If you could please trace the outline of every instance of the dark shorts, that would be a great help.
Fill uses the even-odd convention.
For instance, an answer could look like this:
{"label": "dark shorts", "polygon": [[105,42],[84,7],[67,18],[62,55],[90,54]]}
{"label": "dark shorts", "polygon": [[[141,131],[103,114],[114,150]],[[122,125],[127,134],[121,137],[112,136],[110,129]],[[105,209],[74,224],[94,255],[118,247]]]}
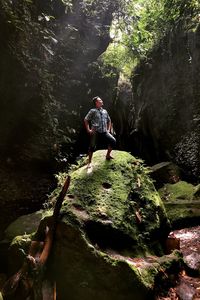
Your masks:
{"label": "dark shorts", "polygon": [[114,148],[116,144],[116,139],[108,132],[102,133],[96,132],[91,136],[89,150],[94,152],[98,144],[98,146],[109,146],[111,146],[109,147]]}

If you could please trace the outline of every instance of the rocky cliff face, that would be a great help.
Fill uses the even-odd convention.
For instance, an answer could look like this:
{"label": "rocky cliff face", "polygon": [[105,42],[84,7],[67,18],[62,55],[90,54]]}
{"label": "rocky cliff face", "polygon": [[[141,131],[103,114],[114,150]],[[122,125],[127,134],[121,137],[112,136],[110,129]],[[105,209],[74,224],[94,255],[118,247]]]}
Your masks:
{"label": "rocky cliff face", "polygon": [[[68,158],[74,149],[72,148],[79,134],[82,123],[82,119],[91,104],[88,100],[97,94],[102,95],[107,103],[108,108],[111,103],[113,95],[113,86],[116,82],[117,76],[109,80],[104,79],[101,62],[97,61],[99,56],[107,47],[110,41],[109,29],[112,19],[112,13],[116,10],[117,0],[114,4],[107,0],[89,2],[84,0],[66,1],[39,1],[18,0],[14,1],[0,1],[0,60],[1,64],[0,77],[0,131],[1,177],[5,187],[10,193],[0,192],[0,198],[5,203],[12,200],[28,205],[30,198],[37,198],[37,203],[43,200],[47,192],[47,187],[52,180],[51,174],[55,171],[58,159]],[[38,190],[38,186],[44,187]]]}
{"label": "rocky cliff face", "polygon": [[[1,39],[1,76],[0,80],[1,86],[1,148],[6,152],[6,156],[14,159],[17,155],[18,159],[29,160],[37,159],[46,160],[55,156],[55,151],[59,151],[60,143],[69,144],[74,137],[81,121],[80,116],[83,104],[85,105],[84,112],[89,108],[88,100],[97,93],[106,94],[111,102],[113,93],[108,91],[111,86],[103,81],[98,60],[99,55],[105,51],[110,41],[109,29],[112,19],[112,13],[117,7],[105,1],[94,1],[92,5],[84,1],[69,1],[68,5],[63,5],[64,1],[45,1],[42,5],[39,1],[33,4],[32,1],[20,0],[8,2],[2,1],[1,6],[1,29],[0,33]],[[98,82],[94,85],[94,79]]]}
{"label": "rocky cliff face", "polygon": [[136,68],[132,81],[133,86],[134,100],[132,116],[134,115],[135,121],[130,139],[132,143],[132,149],[138,148],[138,153],[144,157],[150,162],[157,162],[163,159],[172,159],[185,169],[188,174],[197,177],[199,176],[199,147],[200,143],[199,138],[199,127],[200,113],[199,104],[200,82],[199,76],[200,66],[200,45],[199,41],[200,37],[200,28],[199,26],[186,32],[180,29],[170,33],[161,43],[158,47],[154,49],[147,59]]}

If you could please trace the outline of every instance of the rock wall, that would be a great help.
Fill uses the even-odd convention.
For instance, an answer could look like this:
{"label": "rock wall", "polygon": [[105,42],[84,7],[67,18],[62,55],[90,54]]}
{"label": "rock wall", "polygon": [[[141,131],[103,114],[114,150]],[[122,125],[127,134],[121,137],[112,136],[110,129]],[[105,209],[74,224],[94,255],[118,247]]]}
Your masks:
{"label": "rock wall", "polygon": [[200,28],[199,26],[186,32],[179,28],[173,31],[161,42],[159,46],[155,47],[146,60],[141,62],[135,70],[132,79],[134,103],[133,102],[132,117],[135,123],[132,129],[132,134],[130,138],[132,145],[133,152],[143,156],[147,161],[152,163],[161,161],[164,159],[170,159],[181,165],[188,175],[197,178],[199,175],[199,147],[200,143],[199,136],[199,128],[200,112],[199,105],[200,83],[199,75],[200,67],[200,45],[199,41],[200,35]]}
{"label": "rock wall", "polygon": [[105,100],[109,100],[111,105],[113,90],[113,79],[110,83],[102,78],[101,62],[96,62],[101,53],[105,51],[110,41],[109,29],[112,19],[112,14],[116,7],[107,1],[93,1],[92,5],[84,1],[69,1],[68,6],[63,4],[64,1],[45,1],[42,5],[39,1],[33,4],[32,1],[19,0],[14,2],[1,3],[1,24],[0,36],[2,41],[0,50],[2,67],[0,76],[1,94],[1,151],[8,157],[15,159],[17,154],[18,159],[27,160],[48,160],[58,154],[61,144],[70,145],[76,136],[76,132],[80,127],[81,110],[85,112],[89,108],[88,99],[97,94],[106,95]]}
{"label": "rock wall", "polygon": [[[75,144],[82,127],[82,119],[91,104],[88,100],[97,94],[103,97],[109,108],[111,104],[114,93],[114,87],[117,81],[117,75],[110,79],[104,79],[104,70],[97,58],[105,51],[110,41],[109,29],[112,19],[112,14],[117,8],[117,0],[114,4],[106,0],[88,2],[84,0],[64,1],[59,0],[53,1],[48,0],[42,1],[14,0],[16,1],[0,1],[0,62],[1,66],[0,73],[0,151],[1,171],[0,178],[5,188],[0,191],[0,201],[5,204],[11,201],[21,206],[26,206],[26,213],[32,200],[40,206],[49,190],[53,181],[52,174],[56,172],[60,162],[65,158],[64,165],[73,152],[79,152],[80,143]],[[5,222],[10,210],[6,207]],[[15,211],[20,211],[18,206]]]}

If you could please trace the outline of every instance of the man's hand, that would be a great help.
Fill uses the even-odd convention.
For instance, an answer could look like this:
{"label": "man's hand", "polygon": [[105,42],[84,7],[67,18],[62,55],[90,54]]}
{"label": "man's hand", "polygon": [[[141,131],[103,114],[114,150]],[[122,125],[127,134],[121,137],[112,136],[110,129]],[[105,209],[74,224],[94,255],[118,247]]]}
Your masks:
{"label": "man's hand", "polygon": [[95,133],[95,130],[93,129],[89,129],[88,132],[91,136],[92,135]]}
{"label": "man's hand", "polygon": [[95,129],[94,128],[90,129],[89,123],[87,119],[84,119],[84,121],[85,127],[89,135],[93,135],[95,131]]}

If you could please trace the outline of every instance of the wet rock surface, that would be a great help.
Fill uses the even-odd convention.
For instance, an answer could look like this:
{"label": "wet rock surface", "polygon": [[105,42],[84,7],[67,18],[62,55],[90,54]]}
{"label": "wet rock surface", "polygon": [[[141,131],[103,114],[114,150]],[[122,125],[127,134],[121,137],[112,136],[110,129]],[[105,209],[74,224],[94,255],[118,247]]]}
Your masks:
{"label": "wet rock surface", "polygon": [[[179,275],[179,279],[174,283],[174,287],[170,289],[167,296],[161,296],[156,299],[161,300],[200,300],[200,278],[199,274],[200,268],[200,226],[196,226],[198,227],[187,228],[179,230],[174,231],[173,233],[176,237],[180,239],[180,250],[183,254],[183,258],[187,266],[185,271],[184,269]],[[193,272],[193,276],[187,274],[191,273],[191,270],[197,272]]]}
{"label": "wet rock surface", "polygon": [[196,226],[198,227],[187,228],[175,231],[174,230],[174,235],[178,238],[180,239],[180,249],[183,254],[184,259],[189,268],[190,268],[197,271],[200,270],[200,226]]}

